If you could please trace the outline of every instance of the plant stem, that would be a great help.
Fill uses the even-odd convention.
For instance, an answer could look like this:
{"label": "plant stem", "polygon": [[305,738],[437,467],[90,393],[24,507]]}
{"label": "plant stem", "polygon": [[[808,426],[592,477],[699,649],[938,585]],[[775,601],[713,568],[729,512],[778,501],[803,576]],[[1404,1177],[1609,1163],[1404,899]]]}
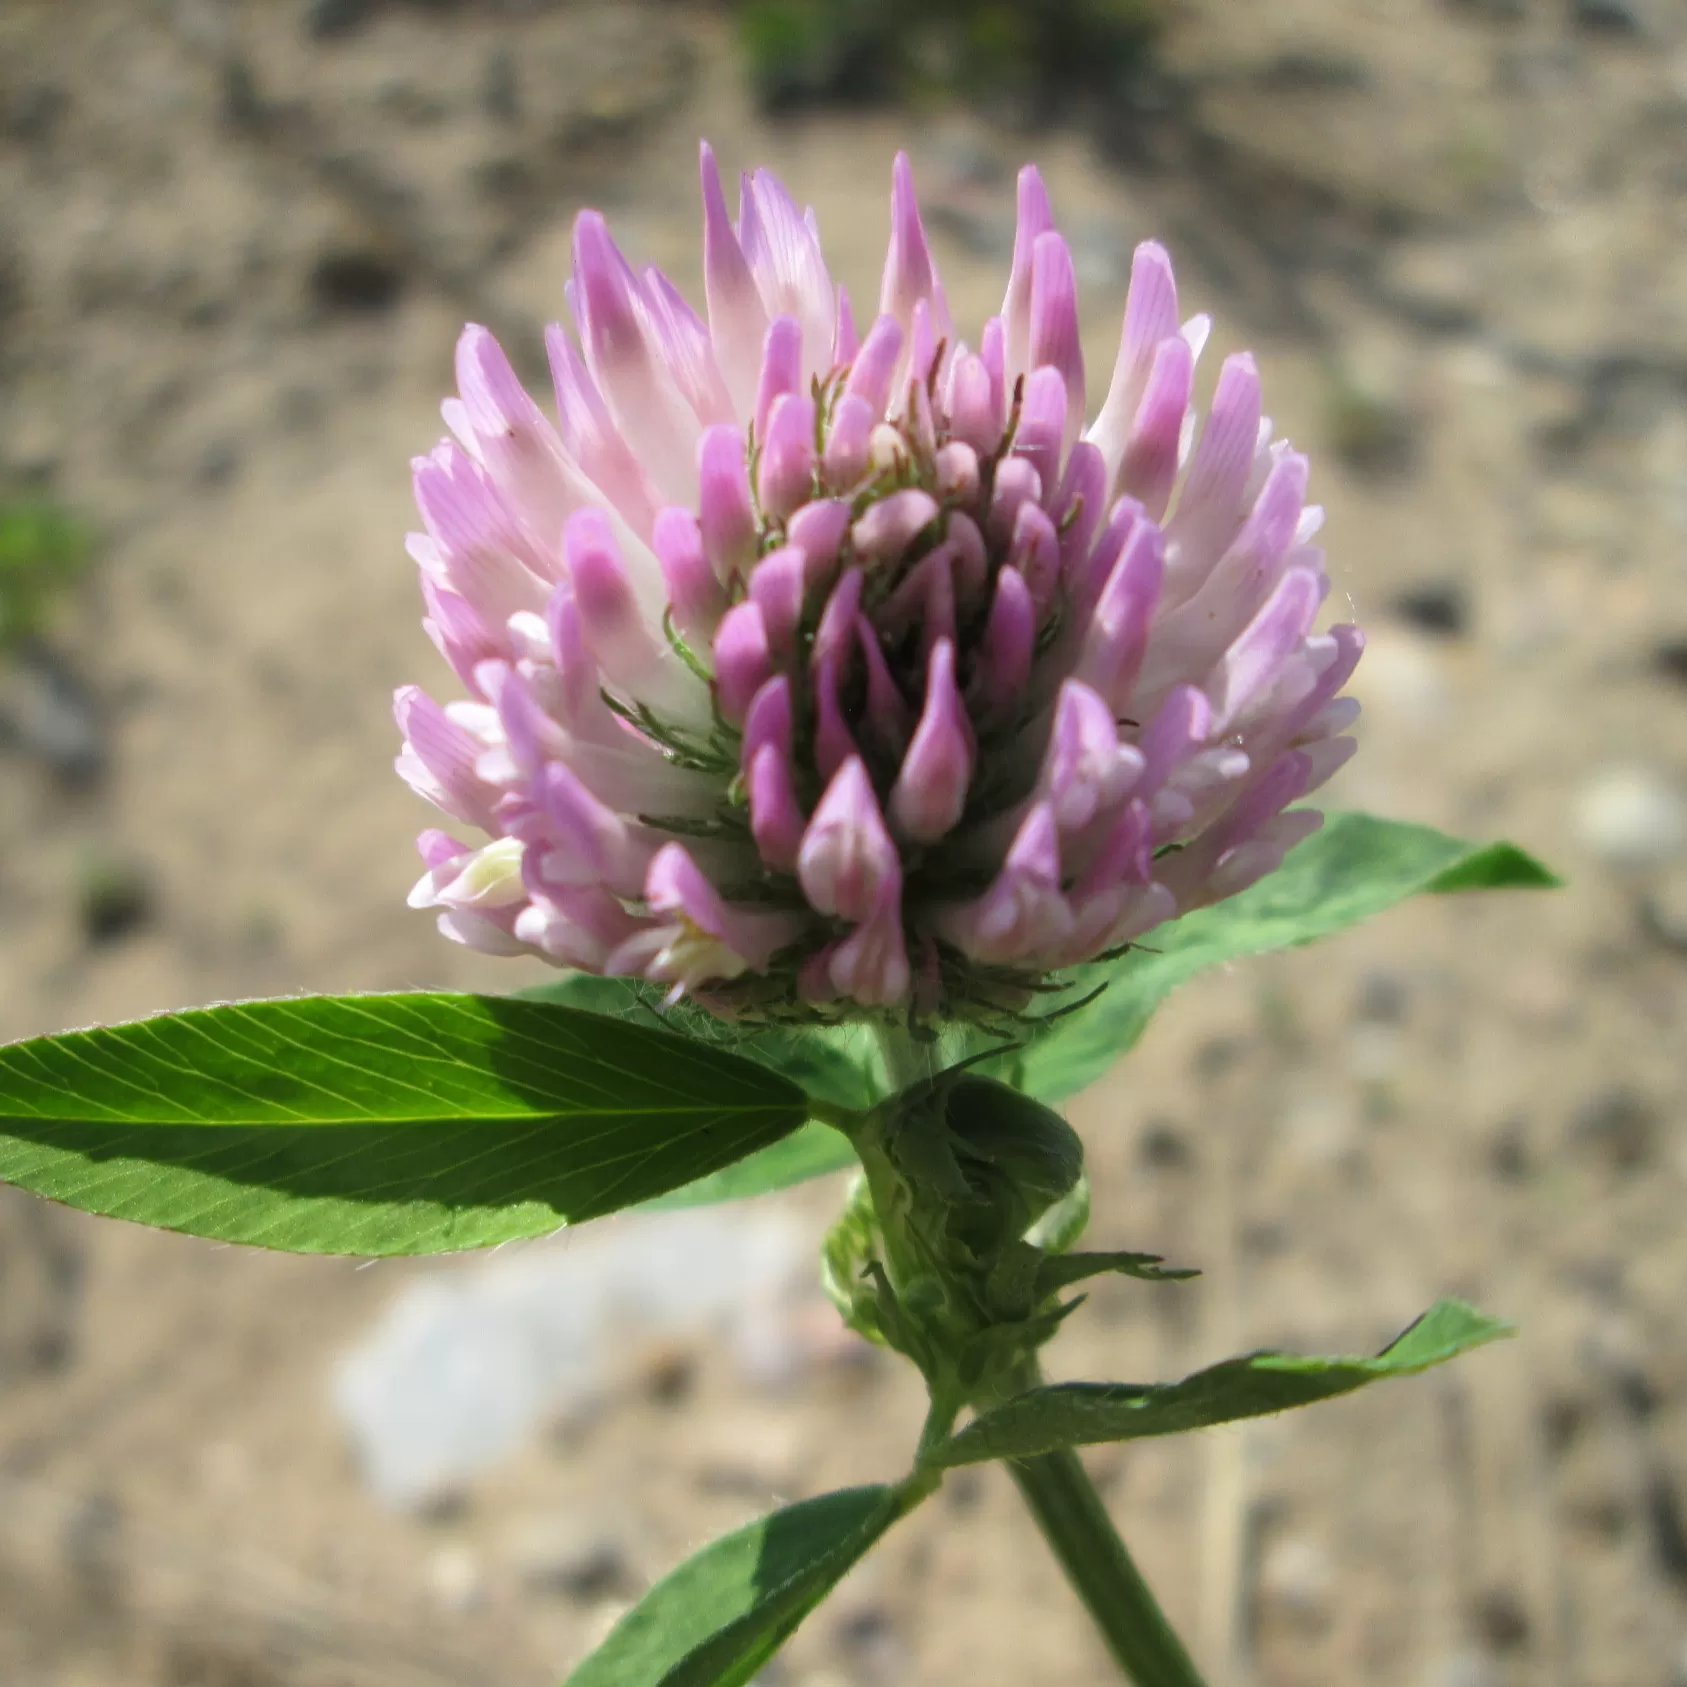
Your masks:
{"label": "plant stem", "polygon": [[1007,1462],[1007,1467],[1067,1577],[1088,1610],[1115,1660],[1135,1687],[1204,1687],[1198,1672],[1130,1556],[1076,1452],[1069,1448]]}
{"label": "plant stem", "polygon": [[889,1080],[894,1091],[910,1087],[931,1075],[930,1058],[926,1050],[915,1043],[906,1030],[898,1026],[881,1023],[874,1029]]}

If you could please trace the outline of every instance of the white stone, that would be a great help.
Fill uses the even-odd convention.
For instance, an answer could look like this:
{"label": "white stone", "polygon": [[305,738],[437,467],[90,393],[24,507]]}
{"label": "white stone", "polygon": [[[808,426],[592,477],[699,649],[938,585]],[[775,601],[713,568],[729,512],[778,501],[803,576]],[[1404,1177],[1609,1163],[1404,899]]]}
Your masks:
{"label": "white stone", "polygon": [[1573,821],[1576,838],[1592,853],[1615,867],[1639,867],[1659,864],[1679,857],[1687,846],[1687,803],[1676,786],[1656,770],[1640,765],[1615,765],[1601,770],[1581,788],[1575,803]]}
{"label": "white stone", "polygon": [[[599,1392],[629,1337],[714,1332],[735,1353],[746,1340],[746,1324],[768,1319],[779,1306],[793,1312],[812,1297],[811,1239],[790,1215],[769,1211],[751,1217],[714,1210],[621,1219],[582,1235],[440,1270],[410,1283],[378,1325],[340,1362],[334,1399],[353,1442],[363,1475],[379,1498],[398,1507],[423,1506],[519,1446],[534,1431]],[[767,1328],[757,1326],[752,1344],[764,1364]]]}

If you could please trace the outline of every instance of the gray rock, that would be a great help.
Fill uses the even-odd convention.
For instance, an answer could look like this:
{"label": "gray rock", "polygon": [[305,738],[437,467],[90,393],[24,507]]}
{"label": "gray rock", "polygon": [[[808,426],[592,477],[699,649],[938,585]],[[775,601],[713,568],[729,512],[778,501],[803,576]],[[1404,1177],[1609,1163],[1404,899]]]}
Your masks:
{"label": "gray rock", "polygon": [[1462,330],[1476,322],[1482,313],[1482,282],[1475,249],[1467,243],[1443,240],[1419,240],[1398,245],[1387,255],[1379,279],[1394,303],[1415,321],[1438,331]]}
{"label": "gray rock", "polygon": [[1640,898],[1640,913],[1643,926],[1652,937],[1668,948],[1687,955],[1687,867],[1672,867],[1661,873]]}
{"label": "gray rock", "polygon": [[1676,785],[1653,767],[1624,764],[1605,767],[1582,786],[1574,804],[1573,827],[1580,842],[1592,853],[1611,866],[1626,868],[1653,866],[1679,858],[1687,848],[1687,804]]}
{"label": "gray rock", "polygon": [[621,1540],[613,1534],[574,1517],[528,1531],[518,1544],[515,1563],[525,1585],[534,1590],[589,1605],[613,1598],[632,1598],[639,1590],[639,1582]]}
{"label": "gray rock", "polygon": [[83,783],[100,776],[107,762],[105,740],[92,698],[75,674],[56,658],[41,650],[30,650],[0,670],[0,740],[36,760],[55,775],[71,783]]}
{"label": "gray rock", "polygon": [[373,0],[311,0],[305,11],[304,25],[307,36],[319,40],[331,40],[353,34],[371,19],[377,8]]}
{"label": "gray rock", "polygon": [[1328,1554],[1317,1543],[1298,1537],[1285,1537],[1272,1542],[1265,1552],[1259,1571],[1259,1597],[1302,1626],[1319,1627],[1329,1620],[1335,1579]]}
{"label": "gray rock", "polygon": [[1494,1585],[1484,1590],[1473,1603],[1472,1620],[1485,1645],[1496,1653],[1516,1652],[1528,1646],[1531,1626],[1527,1609],[1517,1591],[1505,1585]]}
{"label": "gray rock", "polygon": [[1432,1661],[1423,1675],[1423,1687],[1502,1687],[1502,1679],[1496,1664],[1481,1651],[1466,1650]]}
{"label": "gray rock", "polygon": [[1601,1161],[1612,1170],[1626,1173],[1641,1169],[1655,1157],[1659,1133],[1658,1112],[1647,1098],[1631,1088],[1619,1085],[1593,1095],[1577,1109],[1571,1121],[1571,1142]]}
{"label": "gray rock", "polygon": [[1647,32],[1650,21],[1644,8],[1630,0],[1571,0],[1571,17],[1577,27],[1588,33],[1625,37],[1637,37]]}

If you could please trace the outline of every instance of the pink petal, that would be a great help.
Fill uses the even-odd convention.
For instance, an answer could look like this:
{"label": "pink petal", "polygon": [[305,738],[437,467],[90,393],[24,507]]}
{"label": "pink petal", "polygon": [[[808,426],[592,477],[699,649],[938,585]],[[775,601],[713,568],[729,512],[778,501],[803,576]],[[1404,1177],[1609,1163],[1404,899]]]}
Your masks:
{"label": "pink petal", "polygon": [[776,661],[784,662],[794,655],[797,629],[801,619],[804,600],[806,565],[806,555],[796,546],[785,546],[769,554],[758,563],[750,577],[750,598],[759,609],[768,649]]}
{"label": "pink petal", "polygon": [[1074,676],[1092,687],[1115,713],[1124,710],[1148,649],[1150,629],[1163,575],[1163,541],[1158,527],[1143,518],[1135,524],[1098,602]]}
{"label": "pink petal", "polygon": [[870,466],[872,433],[880,414],[862,395],[847,392],[834,405],[823,460],[823,477],[827,486],[841,494],[853,490],[865,476]]}
{"label": "pink petal", "polygon": [[700,647],[707,647],[726,607],[726,595],[705,551],[701,530],[694,514],[686,508],[670,507],[658,512],[651,539],[660,563],[675,626],[685,638]]}
{"label": "pink petal", "polygon": [[1275,679],[1287,658],[1297,650],[1314,622],[1322,600],[1324,581],[1311,569],[1289,569],[1255,617],[1226,650],[1206,686],[1214,711],[1213,730],[1221,735]]}
{"label": "pink petal", "polygon": [[864,765],[858,756],[849,757],[836,772],[817,806],[805,832],[798,859],[798,877],[809,903],[820,912],[854,922],[866,921],[884,896],[900,890],[901,870],[897,851],[886,829]]}
{"label": "pink petal", "polygon": [[840,695],[843,657],[824,656],[811,662],[816,716],[814,761],[823,779],[831,780],[844,764],[857,755],[857,746],[842,706]]}
{"label": "pink petal", "polygon": [[763,514],[775,520],[783,520],[809,499],[814,490],[815,458],[815,403],[811,397],[785,392],[774,400],[762,442],[758,471],[758,490]]}
{"label": "pink petal", "polygon": [[753,601],[742,602],[729,609],[722,619],[713,645],[715,684],[721,712],[731,722],[742,722],[757,691],[772,675],[773,668],[768,637],[759,606]]}
{"label": "pink petal", "polygon": [[659,650],[643,617],[608,520],[601,510],[584,508],[569,518],[564,538],[564,552],[585,643],[607,679],[642,695],[659,686],[664,652]]}
{"label": "pink petal", "polygon": [[800,324],[800,367],[804,380],[829,370],[835,329],[835,291],[816,233],[778,179],[768,170],[761,169],[743,178],[738,236],[769,317],[788,316]]}
{"label": "pink petal", "polygon": [[756,555],[757,527],[750,489],[743,432],[735,427],[724,425],[705,430],[698,447],[700,491],[698,504],[699,522],[705,548],[718,577],[726,584],[749,570]]}
{"label": "pink petal", "polygon": [[827,969],[830,982],[837,992],[865,1006],[891,1007],[901,1003],[909,992],[911,977],[900,916],[899,896],[889,894],[870,919],[860,925],[854,933],[830,951]]}
{"label": "pink petal", "polygon": [[1062,450],[1070,449],[1082,429],[1084,416],[1085,379],[1079,332],[1075,275],[1070,251],[1062,237],[1051,230],[1036,237],[1033,252],[1028,369],[1051,367],[1059,373],[1066,393],[1065,424],[1062,437]]}
{"label": "pink petal", "polygon": [[1243,496],[1254,463],[1261,421],[1260,382],[1252,354],[1240,353],[1224,360],[1207,419],[1196,445],[1171,520],[1167,523],[1169,584],[1178,584],[1178,597],[1185,595],[1180,583],[1187,576],[1198,582],[1236,535],[1244,514]]}
{"label": "pink petal", "polygon": [[1045,186],[1035,166],[1027,164],[1019,173],[1017,188],[1017,221],[1010,278],[1001,314],[1006,330],[1006,370],[1013,380],[1036,365],[1031,355],[1032,334],[1033,254],[1038,237],[1054,228],[1053,214]]}
{"label": "pink petal", "polygon": [[1075,832],[1087,827],[1096,816],[1114,808],[1137,781],[1145,760],[1135,748],[1121,743],[1113,713],[1101,695],[1077,680],[1067,680],[1060,691],[1036,795],[1048,803],[1061,833]]}
{"label": "pink petal", "polygon": [[874,322],[860,348],[845,383],[845,393],[863,399],[871,409],[875,421],[882,417],[890,400],[892,383],[897,368],[905,338],[904,326],[891,314],[881,314]]}
{"label": "pink petal", "polygon": [[588,886],[601,883],[620,896],[638,896],[652,849],[641,831],[628,826],[622,817],[593,795],[566,765],[556,761],[543,768],[534,790],[550,826],[555,847],[541,853],[539,877],[546,886]]}
{"label": "pink petal", "polygon": [[756,390],[755,419],[756,439],[766,441],[772,409],[780,396],[800,393],[804,387],[801,354],[801,329],[795,318],[788,316],[774,317],[767,331],[762,352],[760,375]]}
{"label": "pink petal", "polygon": [[560,324],[550,324],[544,332],[564,448],[579,465],[584,476],[612,502],[635,532],[648,535],[658,501],[641,463],[616,426],[580,354]]}
{"label": "pink petal", "polygon": [[761,349],[769,317],[729,217],[714,156],[706,141],[700,147],[704,224],[704,274],[710,333],[724,379],[738,418],[746,419],[751,415],[761,366]]}
{"label": "pink petal", "polygon": [[493,830],[492,809],[497,793],[477,776],[475,765],[481,747],[471,735],[450,721],[438,704],[417,686],[403,686],[395,694],[394,715],[406,741],[397,762],[397,770],[413,790],[447,814],[488,831]]}
{"label": "pink petal", "polygon": [[796,793],[789,755],[771,743],[762,745],[750,760],[746,784],[752,834],[764,865],[776,871],[794,871],[807,823]]}
{"label": "pink petal", "polygon": [[906,328],[912,328],[914,307],[920,299],[930,302],[936,335],[947,338],[952,329],[919,213],[910,164],[906,153],[898,152],[893,167],[890,243],[881,285],[880,313],[894,317]]}
{"label": "pink petal", "polygon": [[574,235],[574,301],[587,363],[624,439],[637,442],[638,454],[662,497],[673,503],[691,503],[696,495],[695,446],[699,430],[697,420],[657,355],[646,327],[649,308],[642,296],[642,287],[611,238],[600,214],[587,210],[576,219]]}
{"label": "pink petal", "polygon": [[1061,868],[1056,821],[1047,804],[1036,804],[1027,814],[993,884],[978,900],[944,916],[941,923],[947,937],[970,956],[987,964],[1011,964],[1059,947],[1070,938],[1074,922],[1071,908],[1061,890]]}
{"label": "pink petal", "polygon": [[1010,708],[1021,699],[1030,678],[1037,628],[1036,614],[1029,589],[1015,570],[1005,567],[999,571],[984,638],[982,656],[972,678],[973,701],[983,714],[996,715]]}
{"label": "pink petal", "polygon": [[1014,437],[1013,454],[1036,468],[1042,489],[1052,489],[1059,483],[1070,405],[1065,381],[1057,370],[1046,366],[1034,370],[1026,377],[1019,424]]}
{"label": "pink petal", "polygon": [[1019,572],[1030,589],[1033,601],[1041,617],[1055,597],[1060,575],[1060,544],[1054,523],[1039,505],[1028,500],[1019,506],[1008,550],[1007,564]]}
{"label": "pink petal", "polygon": [[1035,467],[1024,457],[1016,453],[1004,459],[997,468],[990,507],[985,523],[985,534],[995,545],[1004,545],[1011,539],[1020,506],[1026,502],[1040,502],[1043,482]]}
{"label": "pink petal", "polygon": [[829,578],[833,572],[842,540],[849,527],[851,512],[849,503],[841,499],[814,499],[795,512],[786,527],[788,542],[802,550],[807,561],[807,582],[812,587]]}
{"label": "pink petal", "polygon": [[1144,391],[1113,477],[1112,495],[1136,497],[1156,520],[1163,515],[1177,475],[1184,424],[1193,388],[1194,360],[1189,346],[1180,336],[1163,340],[1155,353]]}
{"label": "pink petal", "polygon": [[951,433],[955,438],[968,444],[980,455],[992,454],[1000,442],[1005,420],[1001,410],[1000,393],[983,358],[976,354],[968,353],[956,358],[953,364],[948,401]]}
{"label": "pink petal", "polygon": [[939,516],[939,506],[932,496],[920,488],[910,487],[893,493],[875,503],[853,525],[851,536],[856,551],[864,557],[880,562],[891,562],[901,557],[915,537]]}
{"label": "pink petal", "polygon": [[929,661],[925,705],[891,795],[891,813],[902,830],[917,841],[932,842],[949,832],[961,819],[972,770],[973,751],[972,732],[956,682],[954,644],[945,637],[934,644]]}

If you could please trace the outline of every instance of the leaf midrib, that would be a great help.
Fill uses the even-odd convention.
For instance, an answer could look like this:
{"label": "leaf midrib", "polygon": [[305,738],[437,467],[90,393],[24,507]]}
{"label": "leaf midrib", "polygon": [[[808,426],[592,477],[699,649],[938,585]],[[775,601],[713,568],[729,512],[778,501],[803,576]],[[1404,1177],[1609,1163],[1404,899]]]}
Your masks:
{"label": "leaf midrib", "polygon": [[32,1123],[119,1127],[221,1129],[298,1129],[443,1127],[491,1124],[531,1125],[589,1119],[620,1120],[659,1117],[687,1118],[717,1116],[724,1118],[769,1115],[805,1115],[800,1100],[794,1099],[750,1105],[716,1103],[708,1107],[655,1104],[629,1108],[592,1106],[573,1111],[550,1109],[503,1113],[485,1110],[455,1114],[373,1114],[285,1119],[254,1117],[211,1118],[195,1114],[154,1118],[119,1115],[96,1117],[67,1112],[0,1112],[0,1133],[12,1125]]}

